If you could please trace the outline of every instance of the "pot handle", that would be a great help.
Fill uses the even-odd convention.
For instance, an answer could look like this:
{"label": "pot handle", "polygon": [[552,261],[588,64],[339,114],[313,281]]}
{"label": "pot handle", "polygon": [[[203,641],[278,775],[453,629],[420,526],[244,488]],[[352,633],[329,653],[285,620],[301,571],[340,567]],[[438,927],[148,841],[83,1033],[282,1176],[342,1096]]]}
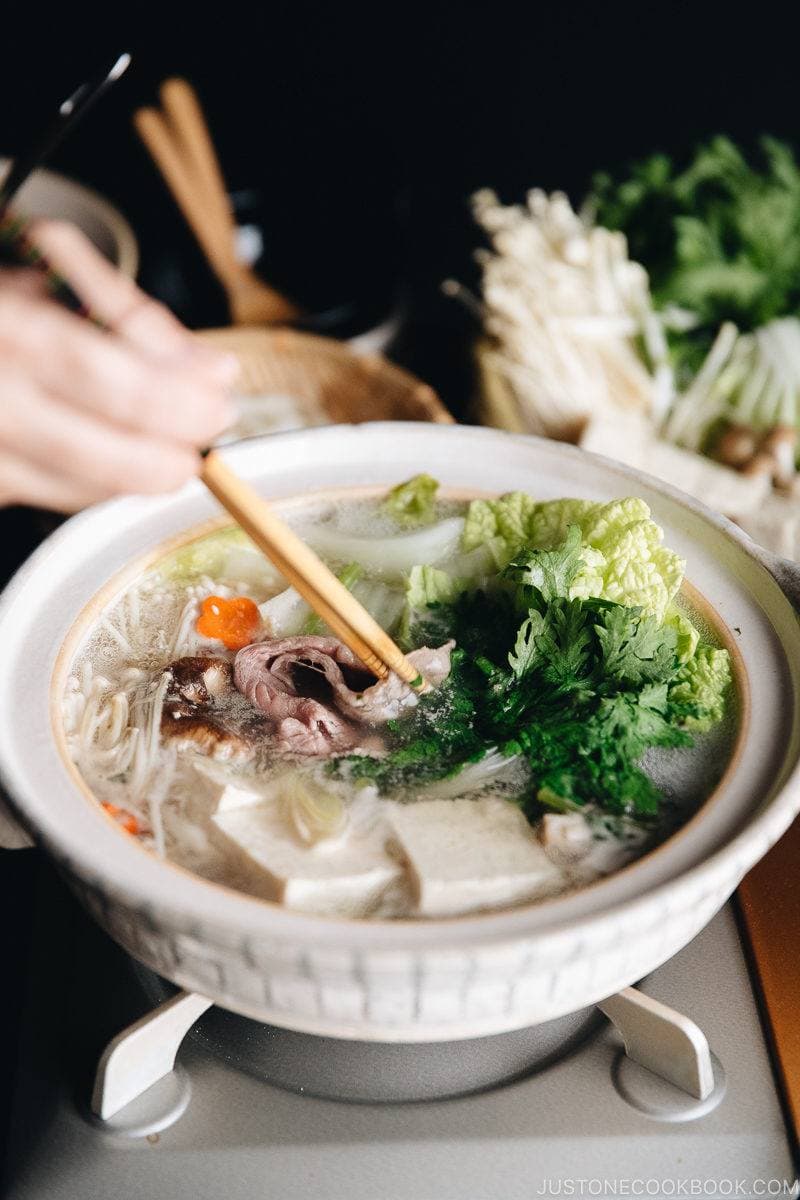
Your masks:
{"label": "pot handle", "polygon": [[800,562],[794,561],[775,554],[753,542],[752,551],[776,581],[786,597],[800,615]]}
{"label": "pot handle", "polygon": [[34,843],[32,839],[13,816],[2,789],[0,789],[0,849],[21,849],[33,847]]}

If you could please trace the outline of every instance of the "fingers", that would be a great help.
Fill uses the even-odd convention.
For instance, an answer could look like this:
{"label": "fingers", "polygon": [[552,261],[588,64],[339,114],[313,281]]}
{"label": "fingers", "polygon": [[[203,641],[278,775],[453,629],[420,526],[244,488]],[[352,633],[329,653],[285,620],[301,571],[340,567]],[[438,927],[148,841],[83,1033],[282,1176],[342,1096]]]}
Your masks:
{"label": "fingers", "polygon": [[134,282],[111,266],[77,227],[67,222],[38,219],[29,226],[29,239],[39,248],[55,271],[67,281],[94,316],[116,331],[124,333],[134,342],[157,355],[171,356],[185,354],[190,338],[188,331],[162,306],[145,296]]}
{"label": "fingers", "polygon": [[[31,488],[43,485],[44,477],[57,477],[60,481],[57,498],[45,502],[50,507],[61,507],[66,499],[77,504],[92,502],[120,492],[150,493],[176,489],[199,470],[200,458],[188,447],[165,439],[130,431],[102,422],[92,415],[81,411],[40,390],[23,373],[6,370],[0,373],[0,390],[13,400],[0,406],[0,449],[15,486],[20,487],[26,478]],[[8,459],[19,465],[14,472],[8,466]]]}
{"label": "fingers", "polygon": [[92,503],[97,499],[90,486],[80,481],[62,476],[0,450],[0,505],[25,504],[62,512],[74,512]]}
{"label": "fingers", "polygon": [[0,504],[18,501],[69,512],[121,492],[151,493],[178,488],[200,469],[197,448],[210,443],[232,420],[232,406],[223,389],[239,370],[236,360],[202,345],[164,308],[109,266],[78,231],[62,223],[38,222],[32,230],[33,239],[56,271],[65,277],[90,310],[114,331],[103,331],[43,298],[43,275],[29,270],[0,273]]}
{"label": "fingers", "polygon": [[45,391],[60,397],[88,413],[129,430],[177,440],[193,447],[207,444],[231,422],[232,405],[222,388],[174,361],[147,357],[122,340],[104,333],[85,321],[51,303],[42,303],[4,290],[0,294],[0,358],[22,374],[32,376]]}
{"label": "fingers", "polygon": [[238,368],[235,358],[212,349],[200,342],[162,305],[149,297],[131,280],[114,269],[77,227],[67,222],[39,220],[32,223],[29,230],[31,240],[39,248],[55,271],[67,281],[93,315],[132,344],[153,357],[181,359],[207,373],[220,385],[232,384]]}
{"label": "fingers", "polygon": [[49,294],[47,281],[45,276],[41,271],[27,267],[2,267],[0,271],[0,288],[11,288],[18,294],[32,298],[45,299]]}

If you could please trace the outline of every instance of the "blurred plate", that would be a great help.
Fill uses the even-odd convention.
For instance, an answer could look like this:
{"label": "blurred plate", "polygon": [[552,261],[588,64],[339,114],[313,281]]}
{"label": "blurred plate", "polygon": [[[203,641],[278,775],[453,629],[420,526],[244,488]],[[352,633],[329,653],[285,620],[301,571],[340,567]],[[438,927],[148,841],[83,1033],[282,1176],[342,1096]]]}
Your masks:
{"label": "blurred plate", "polygon": [[[139,261],[139,250],[137,240],[128,222],[116,208],[96,192],[61,175],[47,170],[39,170],[33,174],[21,189],[14,203],[19,212],[31,217],[51,217],[70,221],[79,227],[102,253],[126,275],[132,278],[136,277]],[[0,158],[0,180],[4,177],[9,165],[9,159]]]}

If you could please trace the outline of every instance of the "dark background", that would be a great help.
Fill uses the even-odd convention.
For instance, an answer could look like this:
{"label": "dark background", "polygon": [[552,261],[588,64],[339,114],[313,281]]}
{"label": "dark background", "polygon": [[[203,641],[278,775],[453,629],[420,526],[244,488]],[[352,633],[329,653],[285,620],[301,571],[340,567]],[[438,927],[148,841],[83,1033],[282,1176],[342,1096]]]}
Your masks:
{"label": "dark background", "polygon": [[663,3],[658,5],[506,3],[488,0],[484,4],[355,5],[277,2],[257,8],[233,4],[184,13],[172,6],[126,19],[82,18],[80,4],[57,12],[6,13],[0,33],[0,153],[13,153],[49,119],[59,101],[101,62],[125,48],[135,55],[131,70],[55,156],[53,165],[107,194],[126,214],[142,242],[142,279],[195,327],[225,322],[225,305],[191,237],[130,126],[134,107],[155,99],[158,81],[175,72],[187,75],[200,90],[231,190],[241,195],[267,231],[263,271],[313,311],[356,297],[367,321],[399,288],[409,322],[397,356],[437,385],[456,412],[463,412],[469,380],[458,364],[464,324],[458,305],[442,299],[437,286],[449,274],[469,281],[476,238],[466,200],[475,187],[491,185],[507,200],[520,198],[528,187],[563,188],[579,201],[595,169],[620,166],[659,147],[682,157],[700,137],[722,130],[749,144],[762,130],[791,139],[799,135],[798,52],[789,17],[793,6]]}
{"label": "dark background", "polygon": [[[788,5],[702,5],[505,4],[488,0],[480,5],[456,4],[354,6],[276,3],[255,10],[237,4],[181,12],[170,6],[123,21],[84,16],[79,5],[57,11],[17,4],[0,22],[0,154],[13,154],[48,121],[60,101],[87,75],[124,48],[135,54],[132,69],[55,157],[52,165],[103,192],[123,210],[140,238],[143,280],[195,327],[225,323],[223,299],[129,124],[133,108],[154,99],[157,82],[173,73],[185,74],[200,90],[232,191],[241,193],[266,230],[265,273],[312,310],[355,298],[365,322],[399,297],[406,319],[393,354],[436,386],[456,414],[468,411],[470,323],[459,305],[442,297],[438,285],[446,276],[473,279],[471,255],[478,240],[465,202],[475,187],[491,185],[507,200],[520,199],[529,186],[565,189],[578,202],[597,168],[620,168],[630,159],[661,148],[681,157],[702,137],[722,131],[751,146],[762,131],[800,143],[797,48]],[[36,885],[38,852],[0,853],[0,958],[5,968],[4,998],[18,1007]],[[0,513],[0,576],[7,574],[36,538],[40,525]],[[0,1048],[13,1053],[14,1023],[4,1025]]]}

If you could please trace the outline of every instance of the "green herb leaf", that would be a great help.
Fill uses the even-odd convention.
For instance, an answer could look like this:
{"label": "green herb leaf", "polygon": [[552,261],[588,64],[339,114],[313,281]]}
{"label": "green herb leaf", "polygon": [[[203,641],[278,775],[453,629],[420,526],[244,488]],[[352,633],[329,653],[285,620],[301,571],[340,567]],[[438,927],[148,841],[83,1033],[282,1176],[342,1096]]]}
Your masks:
{"label": "green herb leaf", "polygon": [[570,588],[582,566],[581,549],[581,531],[577,525],[570,525],[564,543],[555,550],[530,550],[516,558],[505,571],[505,575],[524,590],[523,595],[527,595],[527,589],[535,589],[546,603],[558,598],[569,597]]}
{"label": "green herb leaf", "polygon": [[601,647],[605,669],[612,678],[631,684],[665,680],[675,672],[677,652],[677,633],[674,628],[660,625],[652,618],[632,610],[617,607],[610,609],[601,614],[595,629]]}
{"label": "green herb leaf", "polygon": [[519,628],[513,651],[508,655],[508,661],[516,677],[520,678],[539,661],[540,655],[537,645],[537,639],[543,631],[545,622],[543,616],[538,611],[533,610]]}
{"label": "green herb leaf", "polygon": [[727,137],[715,137],[698,149],[684,171],[676,171],[668,158],[659,154],[632,166],[627,178],[617,182],[607,174],[595,176],[590,202],[599,224],[625,232],[632,257],[647,269],[655,302],[659,307],[676,306],[696,315],[696,327],[670,335],[681,382],[687,382],[699,368],[721,324],[732,320],[742,331],[751,331],[780,316],[800,315],[800,171],[791,148],[771,138],[762,138],[760,161],[752,165]]}
{"label": "green herb leaf", "polygon": [[[658,815],[661,794],[639,764],[646,749],[691,744],[687,727],[704,728],[722,714],[729,671],[726,652],[700,646],[683,665],[676,654],[680,632],[685,650],[693,638],[674,618],[666,625],[639,606],[626,606],[602,597],[569,595],[582,562],[580,529],[574,523],[559,546],[522,553],[505,574],[507,590],[467,591],[453,596],[445,589],[423,587],[410,634],[412,645],[457,639],[450,676],[440,688],[423,697],[407,717],[389,724],[390,753],[374,757],[359,755],[336,760],[329,769],[357,779],[371,779],[384,793],[416,792],[430,782],[457,773],[466,762],[479,760],[490,750],[526,757],[532,786],[519,802],[532,820],[546,808],[568,811],[588,806],[650,822]],[[590,515],[595,539],[623,536],[660,550],[658,537],[640,527],[650,523],[625,500],[617,513],[609,506],[596,507]],[[531,602],[520,623],[519,596]],[[422,607],[428,593],[443,597]],[[627,516],[633,517],[633,528],[623,525]]]}
{"label": "green herb leaf", "polygon": [[591,619],[593,615],[593,609],[582,601],[554,600],[548,608],[544,628],[536,643],[541,657],[541,672],[543,679],[561,692],[584,690],[589,695],[591,690],[588,680],[592,635]]}

